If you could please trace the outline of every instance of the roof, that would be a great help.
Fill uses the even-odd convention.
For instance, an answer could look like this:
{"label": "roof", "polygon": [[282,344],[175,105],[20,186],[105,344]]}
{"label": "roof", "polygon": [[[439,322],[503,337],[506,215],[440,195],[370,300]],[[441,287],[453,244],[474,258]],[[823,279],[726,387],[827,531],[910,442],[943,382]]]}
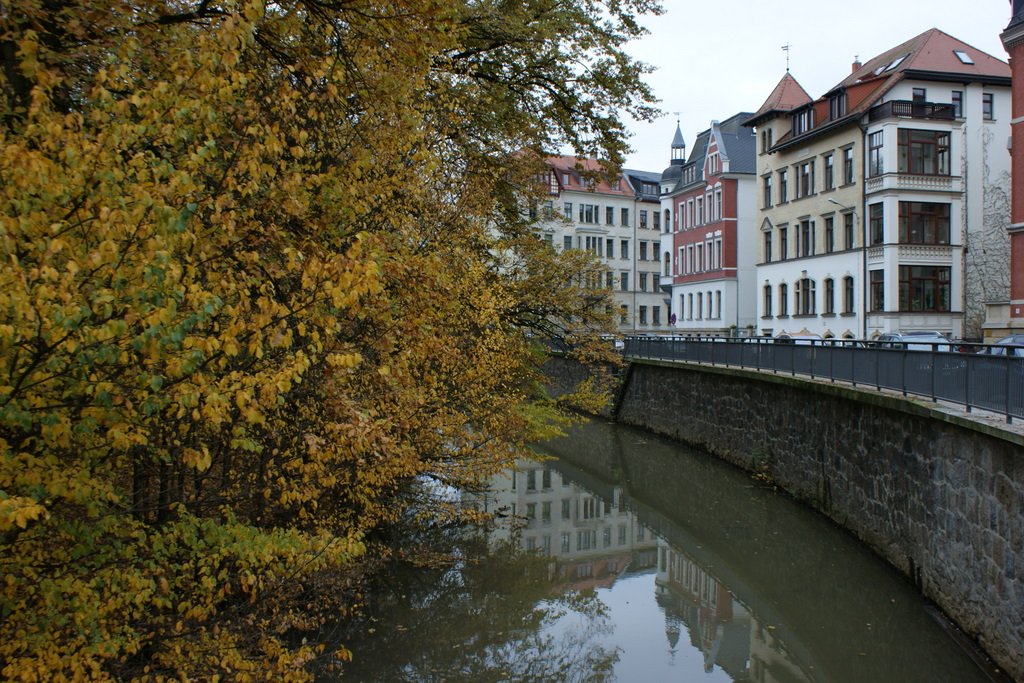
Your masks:
{"label": "roof", "polygon": [[[634,192],[628,183],[621,182],[622,174],[613,179],[604,177],[604,168],[598,160],[591,158],[583,158],[572,156],[549,156],[544,161],[555,170],[560,191],[591,191],[599,193],[619,195],[632,197]],[[583,174],[596,174],[592,183]]]}
{"label": "roof", "polygon": [[943,74],[965,76],[973,80],[984,80],[988,78],[1010,78],[1010,68],[1007,63],[980,50],[936,28],[932,28],[868,61],[842,81],[833,90],[877,79],[891,80],[893,86],[910,72],[917,74]]}
{"label": "roof", "polygon": [[682,187],[683,169],[695,166],[696,172],[690,184],[704,181],[703,169],[709,144],[713,133],[720,147],[720,154],[729,161],[729,173],[756,174],[756,140],[753,130],[745,125],[752,115],[748,112],[740,112],[721,122],[712,122],[712,126],[699,134],[694,143],[689,157],[683,166],[669,166],[661,175],[662,182],[675,181],[675,185],[667,191],[672,192]]}
{"label": "roof", "polygon": [[[856,122],[900,82],[906,79],[993,83],[1010,86],[1010,68],[1007,63],[959,40],[934,27],[890,49],[867,61],[834,87],[823,97],[795,108],[814,107],[816,124],[811,130],[794,137],[790,131],[778,139],[772,149],[777,150],[806,140],[811,136]],[[829,96],[844,91],[847,96],[847,114],[837,119],[827,119]],[[756,116],[745,125],[755,125]]]}
{"label": "roof", "polygon": [[671,146],[674,149],[684,149],[686,146],[678,121],[676,129]]}
{"label": "roof", "polygon": [[743,123],[747,126],[754,126],[759,121],[770,115],[782,112],[787,112],[812,101],[811,97],[792,75],[787,71],[766,100],[754,115]]}
{"label": "roof", "polygon": [[[647,200],[657,201],[659,192],[659,184],[662,178],[662,173],[642,171],[630,169],[623,169],[623,174],[635,191],[635,195]],[[644,185],[653,185],[653,192],[644,192]]]}

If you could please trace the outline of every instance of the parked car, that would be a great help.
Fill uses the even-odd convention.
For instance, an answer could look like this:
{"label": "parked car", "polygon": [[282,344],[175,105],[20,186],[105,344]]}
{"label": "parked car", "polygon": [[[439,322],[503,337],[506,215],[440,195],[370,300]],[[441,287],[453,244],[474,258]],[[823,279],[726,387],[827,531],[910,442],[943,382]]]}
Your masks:
{"label": "parked car", "polygon": [[894,332],[881,334],[875,341],[875,345],[881,348],[903,349],[925,351],[952,351],[952,346],[949,339],[941,333],[936,331],[908,331],[906,332]]}
{"label": "parked car", "polygon": [[819,345],[824,341],[820,335],[812,333],[795,333],[791,334],[783,333],[778,335],[774,339],[774,343],[779,344]]}
{"label": "parked car", "polygon": [[1003,355],[1024,356],[1024,334],[1013,334],[996,341],[994,346],[989,346],[985,352],[994,355]]}

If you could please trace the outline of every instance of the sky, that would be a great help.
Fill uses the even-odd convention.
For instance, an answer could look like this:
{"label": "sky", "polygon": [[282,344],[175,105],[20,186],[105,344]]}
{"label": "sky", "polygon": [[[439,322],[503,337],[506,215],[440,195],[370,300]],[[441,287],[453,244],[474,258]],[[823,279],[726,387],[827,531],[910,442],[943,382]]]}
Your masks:
{"label": "sky", "polygon": [[790,73],[814,99],[821,96],[850,73],[855,56],[863,62],[933,27],[1006,62],[1007,55],[998,36],[1010,21],[1011,7],[1008,0],[862,0],[852,3],[817,0],[787,0],[783,3],[746,0],[721,5],[683,0],[662,0],[666,13],[643,22],[651,33],[627,49],[635,58],[657,69],[646,77],[665,115],[651,123],[631,122],[629,144],[636,150],[626,158],[625,168],[659,172],[670,163],[670,146],[678,117],[683,136],[688,146],[715,120],[724,120],[739,112],[754,112],[763,104],[786,71],[787,43]]}

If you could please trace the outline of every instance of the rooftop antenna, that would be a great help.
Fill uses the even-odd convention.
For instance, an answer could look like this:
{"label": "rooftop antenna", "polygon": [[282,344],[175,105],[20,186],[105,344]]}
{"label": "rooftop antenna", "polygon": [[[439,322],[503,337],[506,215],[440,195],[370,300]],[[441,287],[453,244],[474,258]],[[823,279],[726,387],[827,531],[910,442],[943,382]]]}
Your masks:
{"label": "rooftop antenna", "polygon": [[790,64],[789,66],[791,44],[787,42],[788,43],[782,46],[781,45],[781,49],[786,52],[786,72],[788,73],[790,70]]}

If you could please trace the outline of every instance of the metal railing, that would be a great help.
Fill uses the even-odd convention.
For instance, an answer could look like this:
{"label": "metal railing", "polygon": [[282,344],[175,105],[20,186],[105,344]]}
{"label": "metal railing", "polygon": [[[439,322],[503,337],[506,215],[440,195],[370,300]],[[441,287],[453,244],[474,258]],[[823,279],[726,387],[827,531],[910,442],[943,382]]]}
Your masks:
{"label": "metal railing", "polygon": [[970,412],[975,408],[1002,414],[1009,424],[1015,418],[1024,418],[1024,356],[1008,354],[1005,346],[992,353],[993,346],[973,345],[970,353],[957,352],[950,343],[932,344],[916,341],[901,348],[886,347],[854,340],[799,340],[785,344],[770,338],[754,338],[626,337],[623,352],[626,357],[682,361],[786,374],[900,392],[905,396],[910,395],[962,405]]}

